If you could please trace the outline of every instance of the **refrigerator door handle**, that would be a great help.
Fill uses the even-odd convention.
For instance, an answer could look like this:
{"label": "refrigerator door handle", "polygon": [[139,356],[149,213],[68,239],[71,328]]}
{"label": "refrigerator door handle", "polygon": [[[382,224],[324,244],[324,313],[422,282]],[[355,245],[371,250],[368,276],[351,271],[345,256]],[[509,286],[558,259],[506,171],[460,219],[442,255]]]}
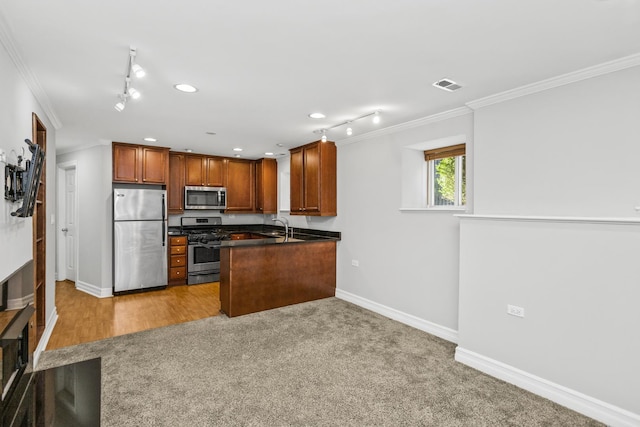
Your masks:
{"label": "refrigerator door handle", "polygon": [[166,233],[165,226],[165,196],[163,193],[162,198],[162,245],[164,248],[165,244]]}

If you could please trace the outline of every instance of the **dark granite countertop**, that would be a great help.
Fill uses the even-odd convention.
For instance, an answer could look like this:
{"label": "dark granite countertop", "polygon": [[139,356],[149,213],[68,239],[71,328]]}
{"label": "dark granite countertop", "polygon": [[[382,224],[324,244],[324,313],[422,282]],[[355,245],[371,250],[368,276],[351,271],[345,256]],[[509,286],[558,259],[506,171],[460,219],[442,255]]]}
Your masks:
{"label": "dark granite countertop", "polygon": [[[290,228],[290,236],[285,239],[285,231],[284,227],[272,225],[256,224],[242,224],[240,225],[224,225],[216,226],[217,229],[223,230],[231,234],[251,234],[250,238],[236,239],[223,240],[220,247],[262,246],[262,245],[303,243],[329,241],[341,241],[341,233],[339,232],[300,228],[294,227]],[[183,235],[182,231],[180,227],[169,227],[169,235]]]}

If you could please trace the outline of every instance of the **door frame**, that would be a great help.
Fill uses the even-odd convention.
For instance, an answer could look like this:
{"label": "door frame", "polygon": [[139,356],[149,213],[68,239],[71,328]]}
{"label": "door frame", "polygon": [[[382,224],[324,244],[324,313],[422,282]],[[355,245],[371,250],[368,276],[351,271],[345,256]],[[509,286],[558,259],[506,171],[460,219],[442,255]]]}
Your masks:
{"label": "door frame", "polygon": [[74,261],[76,275],[75,282],[77,282],[79,275],[79,219],[78,210],[79,206],[78,187],[78,163],[76,159],[68,162],[57,163],[57,215],[58,219],[56,227],[57,255],[58,253],[56,269],[57,276],[56,280],[60,281],[66,279],[66,239],[63,238],[63,233],[61,230],[64,225],[60,223],[64,217],[65,211],[66,191],[65,187],[66,181],[66,171],[70,169],[75,169],[76,179],[76,189],[73,203],[76,214],[75,242]]}

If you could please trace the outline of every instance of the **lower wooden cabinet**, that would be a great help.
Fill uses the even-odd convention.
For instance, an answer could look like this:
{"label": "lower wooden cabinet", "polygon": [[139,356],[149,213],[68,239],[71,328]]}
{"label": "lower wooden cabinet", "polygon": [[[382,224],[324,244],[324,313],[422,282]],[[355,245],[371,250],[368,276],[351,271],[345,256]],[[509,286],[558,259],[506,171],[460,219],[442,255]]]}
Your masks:
{"label": "lower wooden cabinet", "polygon": [[171,236],[169,240],[170,244],[169,249],[169,285],[177,285],[186,284],[187,272],[187,240],[186,236]]}

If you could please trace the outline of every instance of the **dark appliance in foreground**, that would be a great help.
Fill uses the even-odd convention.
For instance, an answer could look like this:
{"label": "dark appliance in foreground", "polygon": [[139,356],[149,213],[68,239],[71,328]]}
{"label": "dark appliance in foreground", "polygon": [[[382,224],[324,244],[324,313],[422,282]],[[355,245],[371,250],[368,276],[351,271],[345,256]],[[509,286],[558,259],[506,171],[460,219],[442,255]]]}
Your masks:
{"label": "dark appliance in foreground", "polygon": [[0,375],[2,388],[1,393],[1,399],[0,403],[4,406],[24,372],[29,361],[29,345],[28,322],[35,310],[32,305],[28,305],[19,311],[11,320],[0,334],[0,344],[1,348],[0,355],[2,362],[2,371]]}
{"label": "dark appliance in foreground", "polygon": [[228,233],[224,232],[220,227],[222,223],[220,217],[183,217],[181,220],[182,232],[187,235],[187,285],[220,281],[220,253],[221,241],[228,238]]}
{"label": "dark appliance in foreground", "polygon": [[22,377],[13,394],[3,405],[0,412],[0,427],[34,427],[38,426],[73,427],[100,426],[101,386],[101,360],[97,358],[26,374]]}

